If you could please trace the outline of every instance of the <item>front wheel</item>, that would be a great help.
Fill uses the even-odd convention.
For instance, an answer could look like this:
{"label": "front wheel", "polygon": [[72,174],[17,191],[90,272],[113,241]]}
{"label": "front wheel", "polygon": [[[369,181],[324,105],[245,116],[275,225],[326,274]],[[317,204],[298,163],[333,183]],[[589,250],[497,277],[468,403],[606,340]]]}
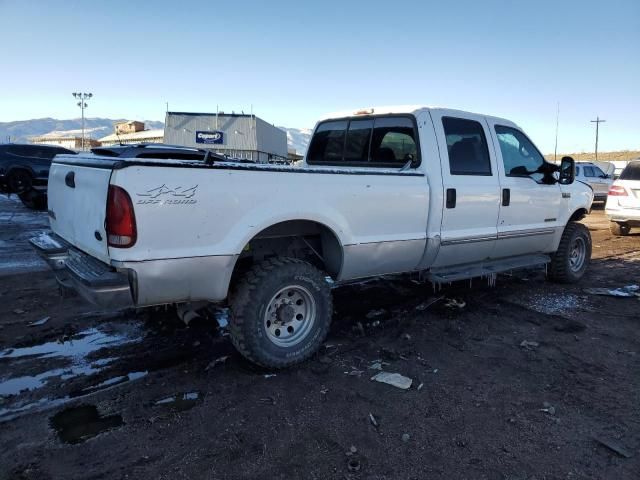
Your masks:
{"label": "front wheel", "polygon": [[592,243],[590,233],[586,226],[580,223],[570,222],[565,228],[558,249],[552,258],[548,272],[550,279],[562,283],[574,283],[579,281],[584,274],[590,262],[592,250]]}
{"label": "front wheel", "polygon": [[308,263],[294,258],[276,257],[256,265],[247,272],[239,282],[231,301],[231,311],[230,332],[232,341],[237,350],[250,361],[267,368],[284,368],[301,362],[307,359],[319,349],[328,332],[333,311],[330,287],[320,271]]}

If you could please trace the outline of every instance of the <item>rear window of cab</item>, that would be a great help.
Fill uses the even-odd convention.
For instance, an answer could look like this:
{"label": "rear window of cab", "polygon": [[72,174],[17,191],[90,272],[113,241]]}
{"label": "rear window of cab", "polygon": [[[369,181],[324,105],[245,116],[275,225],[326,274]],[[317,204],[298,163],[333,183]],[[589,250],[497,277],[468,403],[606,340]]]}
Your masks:
{"label": "rear window of cab", "polygon": [[307,155],[307,163],[319,165],[346,166],[363,166],[387,168],[401,168],[411,161],[415,167],[419,164],[419,146],[417,129],[414,117],[405,115],[401,116],[386,116],[342,119],[326,121],[319,124],[311,141]]}

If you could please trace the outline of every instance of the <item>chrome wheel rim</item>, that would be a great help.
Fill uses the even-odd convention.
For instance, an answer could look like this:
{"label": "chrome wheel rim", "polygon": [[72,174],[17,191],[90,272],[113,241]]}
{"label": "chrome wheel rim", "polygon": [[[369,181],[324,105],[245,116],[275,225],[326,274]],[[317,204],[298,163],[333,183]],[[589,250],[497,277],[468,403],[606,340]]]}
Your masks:
{"label": "chrome wheel rim", "polygon": [[270,300],[265,311],[263,324],[269,340],[276,345],[282,347],[291,347],[299,344],[307,337],[316,321],[316,303],[311,293],[304,287],[297,285],[291,285],[280,289]]}
{"label": "chrome wheel rim", "polygon": [[586,258],[586,244],[584,239],[578,236],[574,241],[571,247],[569,255],[569,266],[572,271],[575,272],[579,271],[583,266]]}

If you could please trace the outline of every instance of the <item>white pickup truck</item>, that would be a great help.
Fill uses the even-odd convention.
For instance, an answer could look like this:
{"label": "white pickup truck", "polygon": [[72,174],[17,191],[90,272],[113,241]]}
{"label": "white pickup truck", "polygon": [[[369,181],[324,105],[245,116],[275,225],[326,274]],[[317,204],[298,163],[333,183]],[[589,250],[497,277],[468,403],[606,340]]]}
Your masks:
{"label": "white pickup truck", "polygon": [[437,284],[538,265],[547,267],[548,277],[563,282],[579,281],[591,259],[590,232],[578,222],[591,209],[593,190],[575,179],[575,162],[566,156],[559,167],[548,163],[518,126],[505,119],[447,109],[420,107],[391,107],[339,113],[324,118],[316,126],[306,157],[300,166],[248,164],[208,155],[202,160],[155,158],[121,159],[90,154],[55,157],[50,172],[48,210],[52,232],[32,239],[32,244],[51,263],[61,283],[95,303],[108,306],[148,306],[201,301],[231,304],[230,334],[235,346],[246,358],[269,368],[285,367],[310,357],[324,341],[332,316],[331,286],[344,281],[397,272],[415,272]]}

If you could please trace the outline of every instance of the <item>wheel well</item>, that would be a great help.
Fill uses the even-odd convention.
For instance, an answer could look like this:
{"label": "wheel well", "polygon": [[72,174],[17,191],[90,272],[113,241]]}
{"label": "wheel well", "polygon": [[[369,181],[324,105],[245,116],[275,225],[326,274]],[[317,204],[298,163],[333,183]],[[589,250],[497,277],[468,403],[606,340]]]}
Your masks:
{"label": "wheel well", "polygon": [[588,213],[588,211],[584,208],[580,208],[573,213],[570,218],[569,221],[578,221],[584,218]]}
{"label": "wheel well", "polygon": [[333,230],[320,223],[307,220],[292,220],[275,224],[263,230],[252,238],[244,247],[235,265],[232,277],[232,284],[237,277],[256,263],[275,256],[284,256],[303,259],[311,263],[324,271],[336,280],[342,267],[343,257],[342,245]]}

